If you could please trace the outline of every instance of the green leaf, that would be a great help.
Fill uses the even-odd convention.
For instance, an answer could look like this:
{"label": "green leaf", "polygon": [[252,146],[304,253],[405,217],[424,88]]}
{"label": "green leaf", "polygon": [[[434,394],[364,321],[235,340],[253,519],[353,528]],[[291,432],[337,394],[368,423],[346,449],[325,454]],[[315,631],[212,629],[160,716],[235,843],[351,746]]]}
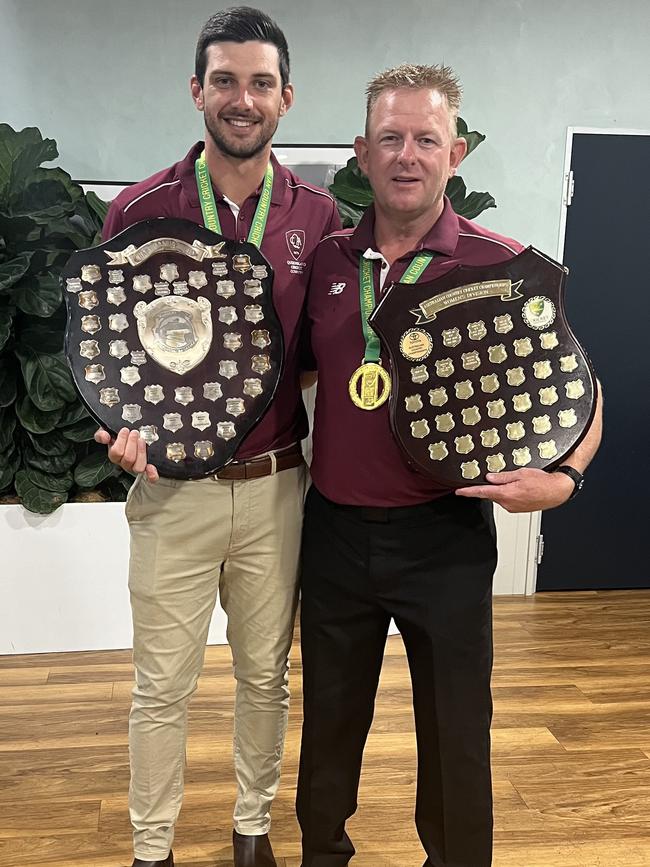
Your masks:
{"label": "green leaf", "polygon": [[488,193],[484,193],[472,192],[466,196],[466,185],[460,176],[454,176],[449,181],[446,189],[446,193],[449,198],[454,211],[459,215],[469,219],[473,219],[488,208],[496,207],[496,203],[493,197]]}
{"label": "green leaf", "polygon": [[448,197],[454,210],[458,213],[457,208],[461,205],[465,198],[466,194],[466,186],[461,176],[456,175],[450,178],[446,186],[445,193]]}
{"label": "green leaf", "polygon": [[56,319],[48,319],[48,321],[28,320],[28,327],[21,329],[17,336],[19,344],[38,352],[55,355],[63,352],[64,334],[63,335],[64,319],[58,329]]}
{"label": "green leaf", "polygon": [[106,479],[116,475],[120,472],[120,468],[109,461],[105,448],[91,453],[76,466],[74,473],[75,482],[81,487],[86,488],[92,488],[97,487],[100,483]]}
{"label": "green leaf", "polygon": [[337,200],[342,199],[349,203],[366,208],[372,203],[374,196],[367,177],[361,172],[355,157],[351,157],[345,166],[335,174],[333,182],[329,187],[329,191]]}
{"label": "green leaf", "polygon": [[84,405],[80,400],[76,400],[76,401],[68,405],[64,411],[60,421],[60,427],[68,427],[84,419],[89,419],[90,417]]}
{"label": "green leaf", "polygon": [[134,481],[133,477],[126,474],[129,477],[128,486],[123,482],[121,478],[111,478],[107,480],[102,484],[101,488],[109,497],[111,501],[122,502],[126,500],[127,494],[130,487]]}
{"label": "green leaf", "polygon": [[100,227],[102,226],[105,220],[110,206],[110,203],[103,200],[93,192],[88,192],[86,195],[86,202],[89,208],[96,216]]}
{"label": "green leaf", "polygon": [[0,124],[0,202],[8,199],[12,191],[20,190],[24,185],[26,180],[42,163],[54,160],[58,155],[56,143],[53,139],[43,139],[40,131],[36,128],[26,128],[18,132],[7,124]]}
{"label": "green leaf", "polygon": [[39,434],[28,433],[29,438],[35,450],[39,453],[45,455],[61,455],[67,453],[71,449],[70,441],[64,436],[62,431],[57,429],[50,432]]}
{"label": "green leaf", "polygon": [[63,437],[73,442],[80,442],[93,441],[94,435],[98,428],[97,422],[93,419],[89,417],[61,430]]}
{"label": "green leaf", "polygon": [[68,403],[75,399],[77,395],[69,369],[62,354],[53,355],[49,354],[42,354],[22,344],[17,348],[16,353],[20,361],[24,380],[29,395],[33,403],[40,409],[46,412],[61,408],[64,403]]}
{"label": "green leaf", "polygon": [[46,490],[38,486],[31,481],[27,475],[27,471],[21,470],[16,474],[15,481],[16,490],[24,507],[30,511],[40,514],[48,514],[54,511],[67,500],[67,494],[64,492],[55,492]]}
{"label": "green leaf", "polygon": [[10,211],[13,217],[27,216],[38,224],[46,224],[50,226],[52,220],[60,219],[73,213],[76,201],[83,197],[83,191],[81,187],[73,182],[70,176],[60,168],[36,169],[26,181],[26,186],[20,190],[19,194],[13,196]]}
{"label": "green leaf", "polygon": [[55,492],[64,493],[70,490],[74,484],[74,478],[72,473],[68,472],[61,474],[52,474],[43,472],[29,467],[25,472],[28,479],[33,484],[43,489]]}
{"label": "green leaf", "polygon": [[58,408],[51,411],[44,411],[38,408],[30,399],[29,395],[25,394],[16,404],[16,413],[22,425],[27,431],[37,434],[42,434],[52,431],[57,425],[60,419],[62,412],[62,408]]}
{"label": "green leaf", "polygon": [[14,438],[13,436],[16,425],[16,415],[13,407],[8,407],[0,410],[0,452],[6,452],[10,446],[13,447]]}
{"label": "green leaf", "polygon": [[8,467],[12,467],[16,470],[20,463],[20,452],[12,443],[6,451],[0,453],[0,468],[5,469]]}
{"label": "green leaf", "polygon": [[0,491],[3,491],[10,486],[13,482],[15,474],[15,470],[13,466],[9,465],[5,467],[0,467]]}
{"label": "green leaf", "polygon": [[466,123],[460,116],[457,120],[457,125],[458,135],[466,140],[467,146],[466,158],[480,144],[485,140],[486,136],[476,131],[469,131]]}
{"label": "green leaf", "polygon": [[42,455],[33,449],[26,447],[24,454],[24,459],[27,466],[47,473],[56,474],[64,473],[72,468],[76,462],[77,456],[74,447],[71,447],[69,451],[61,455]]}
{"label": "green leaf", "polygon": [[2,349],[8,341],[11,334],[13,318],[13,313],[12,315],[13,308],[7,307],[0,307],[0,349]]}
{"label": "green leaf", "polygon": [[58,308],[62,302],[62,291],[58,277],[51,270],[37,275],[31,274],[24,278],[12,288],[12,296],[17,306],[25,313],[44,318],[51,316]]}
{"label": "green leaf", "polygon": [[337,199],[336,202],[343,228],[351,228],[356,226],[363,215],[365,208],[360,206],[355,205],[341,199]]}
{"label": "green leaf", "polygon": [[456,210],[459,215],[471,220],[476,218],[480,214],[487,209],[497,207],[495,200],[492,195],[486,192],[471,192],[464,201]]}
{"label": "green leaf", "polygon": [[119,480],[125,491],[127,494],[133,484],[135,480],[134,476],[129,473],[123,470],[119,477]]}
{"label": "green leaf", "polygon": [[33,253],[22,253],[22,254],[0,265],[0,291],[4,291],[18,282],[29,269]]}
{"label": "green leaf", "polygon": [[9,247],[13,250],[15,254],[28,250],[30,246],[37,242],[41,234],[41,228],[32,220],[27,217],[16,217],[4,212],[0,204],[0,233],[6,240]]}
{"label": "green leaf", "polygon": [[15,401],[17,394],[17,389],[16,368],[12,356],[4,356],[0,358],[0,407],[7,407]]}

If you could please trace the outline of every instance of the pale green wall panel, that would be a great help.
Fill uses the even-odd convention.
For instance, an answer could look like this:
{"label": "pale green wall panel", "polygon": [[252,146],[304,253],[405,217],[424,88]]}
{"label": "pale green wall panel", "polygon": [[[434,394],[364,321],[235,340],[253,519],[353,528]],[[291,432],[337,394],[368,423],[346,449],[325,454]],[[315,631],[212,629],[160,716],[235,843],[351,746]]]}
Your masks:
{"label": "pale green wall panel", "polygon": [[[280,142],[347,143],[363,128],[364,83],[375,71],[402,61],[450,63],[462,77],[466,95],[462,113],[471,125],[489,137],[462,169],[469,186],[492,191],[500,207],[480,217],[485,224],[551,252],[556,251],[566,130],[567,125],[650,129],[649,4],[643,0],[576,0],[572,2],[525,0],[400,0],[362,0],[352,3],[276,0],[259,4],[278,19],[289,39],[297,102],[280,126]],[[0,119],[18,127],[36,125],[60,143],[61,164],[77,178],[139,179],[179,157],[200,134],[201,122],[190,101],[188,84],[197,32],[205,19],[221,5],[198,0],[192,3],[143,0],[0,0]],[[603,166],[603,183],[630,183],[623,166]]]}

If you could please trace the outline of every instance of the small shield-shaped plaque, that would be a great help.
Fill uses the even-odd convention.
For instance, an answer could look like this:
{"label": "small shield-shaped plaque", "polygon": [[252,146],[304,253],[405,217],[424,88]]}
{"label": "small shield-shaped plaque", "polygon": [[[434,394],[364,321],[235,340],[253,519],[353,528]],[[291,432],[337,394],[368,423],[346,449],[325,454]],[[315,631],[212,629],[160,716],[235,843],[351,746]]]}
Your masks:
{"label": "small shield-shaped plaque", "polygon": [[261,380],[257,378],[249,378],[244,380],[243,391],[247,396],[255,397],[261,394],[263,391]]}
{"label": "small shield-shaped plaque", "polygon": [[107,289],[107,299],[109,303],[115,306],[119,306],[126,301],[126,294],[123,288],[121,286]]}
{"label": "small shield-shaped plaque", "polygon": [[105,367],[101,364],[94,364],[85,366],[85,379],[90,382],[95,383],[105,380]]}
{"label": "small shield-shaped plaque", "polygon": [[141,407],[137,404],[124,404],[122,411],[122,418],[126,421],[132,423],[141,419],[142,418]]}
{"label": "small shield-shaped plaque", "polygon": [[99,305],[99,300],[95,291],[92,290],[88,291],[83,291],[79,293],[77,297],[79,306],[87,310],[91,310]]}
{"label": "small shield-shaped plaque", "polygon": [[245,407],[243,399],[239,398],[227,398],[226,403],[226,412],[231,415],[236,416],[242,415],[245,411]]}
{"label": "small shield-shaped plaque", "polygon": [[83,357],[91,360],[100,354],[99,343],[95,340],[85,340],[80,342],[80,355]]}
{"label": "small shield-shaped plaque", "polygon": [[113,387],[105,387],[100,390],[100,403],[110,408],[118,404],[120,401],[118,389]]}
{"label": "small shield-shaped plaque", "polygon": [[217,294],[222,297],[226,299],[235,295],[236,291],[234,282],[229,280],[221,280],[217,282]]}

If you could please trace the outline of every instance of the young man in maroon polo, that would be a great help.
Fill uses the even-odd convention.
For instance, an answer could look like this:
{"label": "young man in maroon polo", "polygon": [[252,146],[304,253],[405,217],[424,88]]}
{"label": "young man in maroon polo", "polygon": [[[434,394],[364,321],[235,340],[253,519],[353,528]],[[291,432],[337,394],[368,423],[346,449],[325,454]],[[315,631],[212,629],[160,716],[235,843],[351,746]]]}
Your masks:
{"label": "young man in maroon polo", "polygon": [[[419,278],[430,281],[460,264],[495,264],[518,254],[523,246],[455,215],[443,192],[466,152],[466,143],[455,132],[461,91],[452,71],[445,67],[403,66],[381,74],[369,84],[366,133],[354,141],[357,157],[373,188],[376,199],[355,229],[338,232],[322,241],[317,250],[308,300],[308,319],[318,380],[311,472],[313,483],[307,497],[303,535],[301,625],[303,655],[304,721],[297,805],[303,836],[303,867],[346,865],[355,851],[344,824],[355,811],[363,749],[370,725],[388,626],[393,616],[402,634],[411,670],[418,753],[416,825],[427,856],[426,867],[487,867],[491,864],[492,816],[490,757],[491,594],[497,552],[490,499],[515,512],[554,507],[569,499],[575,483],[564,474],[524,469],[494,477],[494,485],[459,491],[461,496],[411,471],[390,431],[388,403],[370,411],[360,410],[349,397],[348,382],[367,354],[360,307],[359,269],[368,270],[376,297],[392,282],[399,281],[417,256],[431,257]],[[583,473],[600,441],[600,412],[586,438],[566,463]]]}
{"label": "young man in maroon polo", "polygon": [[[276,864],[268,838],[271,803],[278,785],[289,698],[287,672],[297,594],[297,567],[305,478],[300,442],[308,430],[299,385],[299,337],[306,289],[317,241],[341,225],[333,199],[280,166],[271,153],[271,141],[279,120],[293,104],[287,44],[281,30],[266,14],[243,6],[217,13],[206,23],[199,37],[191,93],[197,109],[203,113],[206,136],[179,162],[121,193],[112,204],[103,232],[107,239],[133,223],[156,217],[181,217],[206,225],[232,239],[245,241],[263,206],[262,188],[271,191],[261,249],[274,269],[273,296],[285,339],[284,371],[270,410],[240,446],[236,462],[213,477],[189,482],[158,478],[157,470],[147,463],[145,444],[136,431],[121,430],[109,449],[110,460],[139,475],[126,504],[131,533],[130,586],[133,613],[136,678],[130,722],[131,780],[129,806],[134,832],[135,867],[168,867],[173,864],[171,845],[182,796],[188,702],[200,673],[209,624],[218,589],[225,610],[237,684],[234,727],[235,764],[238,792],[234,815],[234,867],[271,867]],[[218,223],[200,198],[195,172],[208,173]],[[98,432],[97,439],[109,444],[108,433]]]}

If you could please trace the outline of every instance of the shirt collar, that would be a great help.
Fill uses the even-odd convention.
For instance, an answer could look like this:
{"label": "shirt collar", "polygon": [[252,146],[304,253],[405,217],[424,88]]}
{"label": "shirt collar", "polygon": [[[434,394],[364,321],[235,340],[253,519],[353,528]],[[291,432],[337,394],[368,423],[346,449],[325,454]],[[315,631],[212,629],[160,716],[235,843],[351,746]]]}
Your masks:
{"label": "shirt collar", "polygon": [[[193,207],[200,207],[195,174],[195,163],[204,148],[204,141],[198,141],[180,163],[178,169],[178,176],[187,199]],[[283,203],[286,187],[287,168],[282,167],[273,153],[271,157],[274,173],[273,186],[271,200],[271,205],[279,205]],[[218,187],[213,183],[215,199],[223,201],[223,196]],[[261,192],[261,185],[257,192]]]}
{"label": "shirt collar", "polygon": [[[449,200],[445,195],[443,211],[438,219],[411,252],[415,253],[427,250],[450,256],[455,252],[458,243],[459,235],[458,218],[451,205]],[[366,210],[351,237],[352,248],[362,253],[369,249],[376,250],[377,246],[374,236],[375,214],[374,205],[370,205]]]}

